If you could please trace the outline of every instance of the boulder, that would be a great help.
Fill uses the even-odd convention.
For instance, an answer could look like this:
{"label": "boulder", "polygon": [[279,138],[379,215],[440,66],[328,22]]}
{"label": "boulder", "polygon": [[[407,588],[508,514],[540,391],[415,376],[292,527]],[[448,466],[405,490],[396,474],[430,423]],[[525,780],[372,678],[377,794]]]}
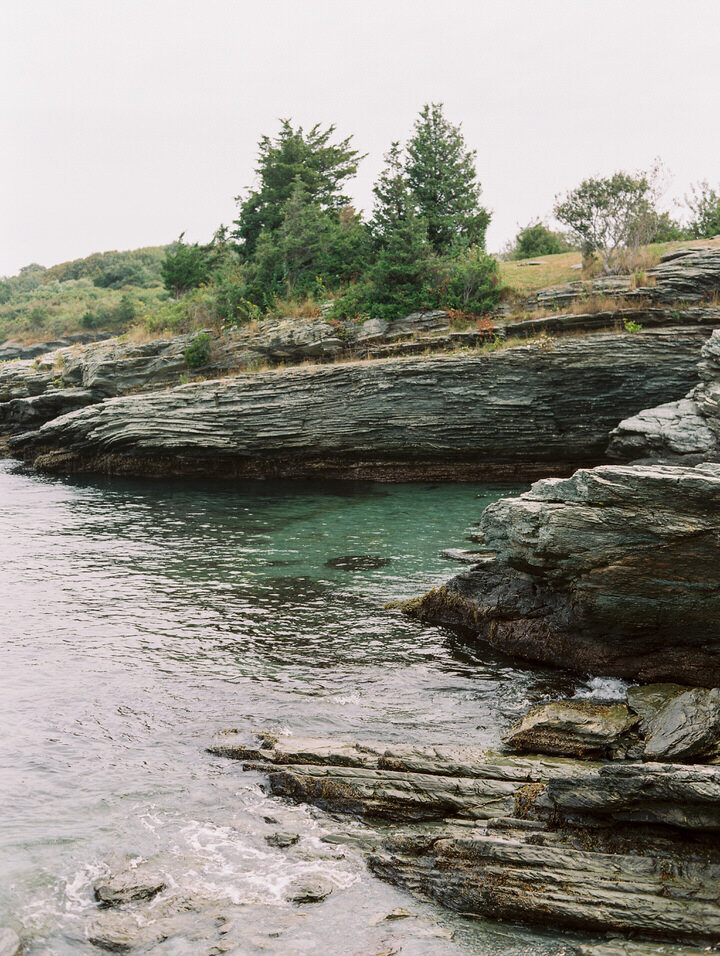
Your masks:
{"label": "boulder", "polygon": [[288,901],[298,904],[315,903],[320,902],[332,893],[334,886],[330,881],[322,877],[303,877],[295,880],[291,883],[288,889],[287,896]]}
{"label": "boulder", "polygon": [[164,878],[158,872],[141,865],[115,873],[105,878],[96,881],[94,885],[94,893],[97,901],[108,906],[113,906],[136,901],[151,899],[164,889],[166,885]]}
{"label": "boulder", "polygon": [[670,699],[653,715],[648,719],[645,734],[644,758],[648,760],[667,761],[697,761],[716,756],[720,753],[720,689],[693,688]]}

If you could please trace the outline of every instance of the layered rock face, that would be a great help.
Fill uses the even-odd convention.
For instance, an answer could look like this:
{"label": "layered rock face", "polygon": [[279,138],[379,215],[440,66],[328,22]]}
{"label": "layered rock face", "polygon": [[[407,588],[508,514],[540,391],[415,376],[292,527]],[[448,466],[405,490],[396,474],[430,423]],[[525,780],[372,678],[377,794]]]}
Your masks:
{"label": "layered rock face", "polygon": [[605,466],[580,471],[567,480],[550,479],[536,483],[528,493],[491,504],[481,516],[478,536],[493,555],[407,607],[419,619],[461,628],[511,654],[585,673],[614,675],[645,680],[671,680],[704,686],[720,686],[720,476],[719,464],[705,464],[690,468],[662,466]]}
{"label": "layered rock face", "polygon": [[698,366],[700,383],[683,399],[645,410],[621,422],[612,433],[609,454],[618,459],[648,459],[691,462],[701,460],[720,461],[720,332],[716,331],[702,349],[702,360]]}
{"label": "layered rock face", "polygon": [[602,460],[608,434],[622,414],[630,414],[671,393],[682,396],[694,379],[697,356],[704,337],[701,332],[664,330],[632,335],[604,334],[513,348],[486,354],[343,364],[249,374],[112,399],[55,420],[10,442],[15,452],[47,469],[154,475],[189,474],[228,475],[321,475],[381,478],[508,478],[567,473],[576,466]]}

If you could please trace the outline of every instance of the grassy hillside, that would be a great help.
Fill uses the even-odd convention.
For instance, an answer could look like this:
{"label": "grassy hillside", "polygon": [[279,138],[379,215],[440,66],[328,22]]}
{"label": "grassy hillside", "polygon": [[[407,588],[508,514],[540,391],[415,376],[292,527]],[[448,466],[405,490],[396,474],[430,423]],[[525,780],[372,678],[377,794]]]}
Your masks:
{"label": "grassy hillside", "polygon": [[51,338],[80,331],[121,330],[161,307],[170,298],[161,281],[160,268],[166,247],[150,247],[126,252],[106,252],[45,268],[38,265],[26,266],[17,276],[0,280],[0,341],[10,338],[26,342]]}

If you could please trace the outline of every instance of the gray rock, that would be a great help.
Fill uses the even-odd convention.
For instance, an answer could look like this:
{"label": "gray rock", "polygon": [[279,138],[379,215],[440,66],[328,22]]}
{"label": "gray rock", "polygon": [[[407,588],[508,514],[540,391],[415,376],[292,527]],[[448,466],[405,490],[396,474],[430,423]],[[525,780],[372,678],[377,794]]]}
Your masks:
{"label": "gray rock", "polygon": [[100,902],[108,906],[113,906],[140,900],[147,900],[152,898],[165,888],[166,884],[161,874],[145,866],[138,866],[113,874],[106,878],[96,881],[94,885],[95,898]]}
{"label": "gray rock", "polygon": [[12,929],[8,927],[0,928],[0,956],[18,956],[22,951],[22,943],[17,933]]}
{"label": "gray rock", "polygon": [[52,419],[100,401],[102,397],[90,390],[81,388],[68,388],[66,389],[48,389],[41,394],[28,397],[13,399],[0,404],[0,430],[6,433],[15,433],[38,427]]}
{"label": "gray rock", "polygon": [[624,703],[603,704],[582,700],[553,701],[533,707],[503,738],[506,745],[515,750],[562,756],[582,757],[591,756],[610,756],[617,750],[622,738],[632,729],[637,722]]}
{"label": "gray rock", "polygon": [[547,347],[527,345],[487,354],[344,364],[243,375],[110,400],[60,418],[10,442],[15,452],[47,469],[154,475],[317,475],[384,478],[507,478],[569,471],[575,464],[598,460],[604,453],[609,433],[621,415],[633,413],[667,397],[681,397],[692,383],[701,340],[694,332],[655,332],[640,336],[602,335],[564,340]]}
{"label": "gray rock", "polygon": [[277,832],[266,836],[265,841],[268,845],[279,848],[288,848],[299,842],[299,834],[286,831],[279,831]]}
{"label": "gray rock", "polygon": [[578,471],[571,479],[539,481],[524,495],[497,501],[484,511],[479,525],[480,538],[497,556],[455,577],[444,586],[405,606],[408,613],[425,620],[453,627],[526,659],[557,665],[583,673],[612,675],[646,681],[674,681],[697,686],[720,686],[720,488],[720,464],[706,464],[692,468],[653,465],[607,466]]}
{"label": "gray rock", "polygon": [[706,956],[710,948],[702,948],[653,942],[637,942],[620,939],[594,944],[582,944],[576,947],[575,951],[578,956]]}
{"label": "gray rock", "polygon": [[648,720],[644,752],[644,759],[662,761],[685,761],[714,757],[720,750],[720,689],[693,688],[671,699]]}
{"label": "gray rock", "polygon": [[377,876],[434,899],[459,912],[509,920],[643,935],[677,941],[715,940],[720,932],[720,902],[716,888],[720,873],[720,846],[706,831],[720,831],[720,767],[632,763],[613,764],[537,757],[503,757],[470,747],[413,747],[367,742],[313,740],[260,734],[255,738],[255,759],[245,766],[268,773],[272,792],[334,811],[372,819],[375,844],[366,848],[370,868]]}
{"label": "gray rock", "polygon": [[334,886],[329,880],[321,877],[303,877],[293,881],[288,889],[287,897],[288,901],[298,904],[315,903],[320,902],[326,898],[333,892]]}

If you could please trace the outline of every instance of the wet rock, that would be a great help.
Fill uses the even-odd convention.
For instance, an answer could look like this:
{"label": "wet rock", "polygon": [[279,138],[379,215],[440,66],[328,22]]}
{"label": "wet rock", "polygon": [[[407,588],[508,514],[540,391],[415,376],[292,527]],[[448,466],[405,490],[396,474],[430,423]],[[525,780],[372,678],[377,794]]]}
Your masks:
{"label": "wet rock", "polygon": [[535,483],[528,493],[492,503],[482,514],[479,529],[483,544],[497,554],[404,608],[413,616],[473,634],[509,654],[578,671],[654,682],[671,681],[700,686],[720,685],[720,479],[719,464],[705,464],[692,467],[652,465],[604,466],[577,472],[568,480],[549,479]]}
{"label": "wet rock", "polygon": [[85,931],[88,941],[101,949],[111,952],[125,953],[137,946],[152,942],[157,942],[167,937],[161,932],[149,932],[147,925],[143,927],[134,915],[122,912],[104,914],[88,921]]}
{"label": "wet rock", "polygon": [[329,560],[325,563],[325,567],[349,571],[368,570],[378,569],[386,566],[390,564],[390,559],[374,555],[350,555],[334,558]]}
{"label": "wet rock", "polygon": [[332,893],[334,886],[330,881],[321,877],[303,877],[293,881],[289,886],[287,896],[288,901],[298,904],[314,903],[320,902],[326,898]]}
{"label": "wet rock", "polygon": [[0,956],[20,956],[22,949],[22,943],[17,933],[12,929],[8,927],[0,928]]}
{"label": "wet rock", "polygon": [[[282,739],[260,734],[259,758],[247,766],[267,771],[273,792],[328,809],[373,818],[377,839],[367,858],[372,871],[381,878],[434,899],[459,912],[509,920],[644,935],[675,941],[716,940],[720,934],[720,903],[717,892],[720,867],[720,767],[645,763],[609,763],[542,757],[498,756],[467,747],[422,747],[326,741],[294,748]],[[301,753],[301,762],[282,764],[295,753]]]}
{"label": "wet rock", "polygon": [[0,430],[6,433],[13,433],[39,427],[43,424],[55,418],[100,401],[101,397],[91,390],[78,388],[49,389],[38,395],[15,398],[0,404]]}
{"label": "wet rock", "polygon": [[687,686],[671,683],[664,683],[660,684],[649,684],[630,687],[627,692],[627,702],[630,709],[639,716],[641,721],[640,726],[644,734],[647,729],[648,722],[671,700],[688,690]]}
{"label": "wet rock", "polygon": [[417,914],[402,908],[396,908],[383,917],[383,920],[390,921],[412,918],[417,918]]}
{"label": "wet rock", "polygon": [[135,901],[151,899],[165,888],[166,884],[161,874],[142,865],[113,874],[107,878],[96,881],[94,885],[94,893],[97,900],[107,906],[113,906]]}
{"label": "wet rock", "polygon": [[703,333],[659,331],[627,337],[605,334],[559,340],[550,347],[529,344],[491,353],[343,364],[248,374],[113,399],[59,418],[10,442],[14,451],[43,468],[155,475],[175,474],[369,477],[389,479],[403,477],[428,479],[470,477],[502,478],[567,472],[577,465],[600,460],[618,419],[665,400],[681,398],[693,384]]}
{"label": "wet rock", "polygon": [[486,556],[484,552],[477,551],[473,551],[466,549],[453,548],[446,549],[441,552],[442,557],[465,564],[476,564]]}
{"label": "wet rock", "polygon": [[720,689],[693,688],[673,697],[648,720],[645,737],[644,756],[645,760],[668,761],[683,761],[709,759],[720,753]]}
{"label": "wet rock", "polygon": [[620,939],[594,944],[582,944],[577,946],[575,950],[577,956],[705,956],[710,951],[708,947],[702,948],[664,944],[656,942],[636,942]]}
{"label": "wet rock", "polygon": [[601,704],[586,700],[551,701],[532,708],[503,738],[505,743],[514,750],[570,757],[611,756],[619,750],[621,740],[638,722],[624,703]]}
{"label": "wet rock", "polygon": [[265,837],[265,841],[268,845],[279,848],[287,848],[297,844],[300,838],[299,834],[285,831],[280,831]]}

